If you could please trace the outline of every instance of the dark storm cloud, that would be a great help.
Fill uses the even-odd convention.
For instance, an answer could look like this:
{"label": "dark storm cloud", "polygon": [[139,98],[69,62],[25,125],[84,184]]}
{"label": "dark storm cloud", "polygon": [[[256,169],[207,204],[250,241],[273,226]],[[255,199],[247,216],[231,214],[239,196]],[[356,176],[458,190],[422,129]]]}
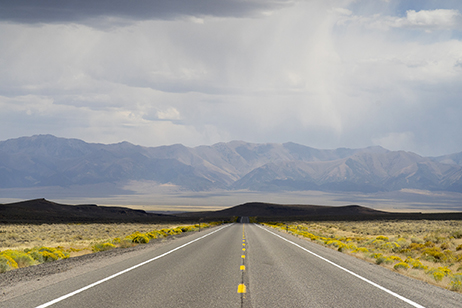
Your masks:
{"label": "dark storm cloud", "polygon": [[33,0],[15,0],[13,1],[1,1],[0,6],[0,20],[21,23],[64,23],[69,22],[84,23],[89,20],[104,17],[113,17],[132,20],[173,19],[182,16],[205,16],[236,17],[251,16],[265,11],[279,8],[290,4],[294,1],[286,0],[275,0],[271,1],[261,0],[141,0],[134,1],[120,0],[45,0],[41,1]]}

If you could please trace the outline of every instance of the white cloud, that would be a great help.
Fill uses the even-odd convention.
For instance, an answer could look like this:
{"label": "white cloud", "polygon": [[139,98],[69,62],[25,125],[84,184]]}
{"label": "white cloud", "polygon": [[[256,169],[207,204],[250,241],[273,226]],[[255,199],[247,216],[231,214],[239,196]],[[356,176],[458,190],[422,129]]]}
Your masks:
{"label": "white cloud", "polygon": [[[454,22],[443,24],[441,16],[459,17],[446,11],[416,11],[416,17],[409,13],[398,23],[399,18],[378,16],[375,21],[359,16],[353,7],[346,6],[350,1],[313,1],[295,2],[283,9],[272,7],[271,14],[237,18],[203,15],[166,20],[146,20],[103,30],[79,24],[56,24],[30,25],[0,23],[0,80],[1,110],[0,139],[39,133],[53,133],[60,136],[75,137],[94,142],[115,142],[124,140],[150,146],[175,143],[183,143],[191,146],[238,139],[255,142],[281,142],[292,141],[323,148],[368,146],[372,143],[402,145],[405,150],[429,153],[435,150],[447,152],[460,150],[462,107],[460,103],[462,42],[456,39],[408,37],[402,33],[408,28],[434,29],[448,27]],[[410,131],[413,135],[412,142],[399,141],[412,135],[395,135]],[[377,30],[393,27],[394,31]]]}
{"label": "white cloud", "polygon": [[157,113],[157,117],[162,120],[177,120],[181,119],[181,117],[179,111],[175,108],[171,107],[164,111],[158,111]]}
{"label": "white cloud", "polygon": [[397,26],[424,28],[437,29],[461,29],[462,23],[462,17],[461,13],[457,10],[449,9],[438,9],[436,10],[423,10],[416,12],[415,10],[411,10],[407,11],[407,15],[405,19],[401,19],[397,21]]}
{"label": "white cloud", "polygon": [[405,17],[389,16],[383,16],[380,14],[375,14],[371,16],[363,16],[348,14],[343,14],[344,17],[337,22],[341,25],[350,23],[363,25],[366,27],[376,29],[387,30],[391,28],[399,28],[420,29],[428,31],[443,30],[462,30],[462,15],[457,9],[437,9],[435,10],[422,10],[418,11],[412,10],[408,10]]}

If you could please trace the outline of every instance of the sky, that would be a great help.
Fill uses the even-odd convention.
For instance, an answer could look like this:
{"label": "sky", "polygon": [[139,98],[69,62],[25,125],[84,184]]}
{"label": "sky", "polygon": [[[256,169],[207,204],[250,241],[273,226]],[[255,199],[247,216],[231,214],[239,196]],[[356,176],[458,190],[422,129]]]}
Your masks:
{"label": "sky", "polygon": [[317,148],[330,149],[341,147],[356,148],[379,145],[391,150],[411,151],[427,157],[462,152],[462,1],[452,0],[188,0],[125,1],[63,0],[16,0],[0,2],[0,140],[42,134],[81,139],[88,142],[111,143],[125,141],[144,146],[156,146],[180,143],[191,147],[235,140],[259,143],[281,143],[290,141]]}

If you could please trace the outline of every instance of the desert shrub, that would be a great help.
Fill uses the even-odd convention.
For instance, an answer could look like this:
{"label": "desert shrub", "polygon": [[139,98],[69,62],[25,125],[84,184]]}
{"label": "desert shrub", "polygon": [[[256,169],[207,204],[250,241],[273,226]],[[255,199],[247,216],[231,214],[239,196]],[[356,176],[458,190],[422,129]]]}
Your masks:
{"label": "desert shrub", "polygon": [[451,290],[455,291],[459,291],[462,290],[462,274],[456,274],[451,277],[450,286]]}
{"label": "desert shrub", "polygon": [[435,280],[436,281],[442,281],[445,276],[447,276],[451,275],[451,271],[449,268],[445,267],[439,267],[437,268],[432,268],[428,270],[427,271],[426,273],[432,276]]}
{"label": "desert shrub", "polygon": [[24,252],[23,251],[15,250],[7,250],[0,253],[4,256],[7,256],[11,258],[16,262],[18,267],[26,267],[34,264],[34,259]]}
{"label": "desert shrub", "polygon": [[389,240],[389,238],[385,236],[378,236],[377,235],[376,240],[380,240],[386,242],[390,241]]}
{"label": "desert shrub", "polygon": [[376,248],[378,249],[382,247],[386,242],[382,240],[378,239],[376,239],[372,241],[372,243],[375,247]]}
{"label": "desert shrub", "polygon": [[31,251],[28,252],[28,253],[37,263],[41,263],[45,262],[44,258],[42,254],[35,250]]}
{"label": "desert shrub", "polygon": [[432,275],[436,282],[437,281],[442,281],[442,280],[444,277],[445,276],[444,273],[443,273],[439,271],[436,271],[432,273]]}
{"label": "desert shrub", "polygon": [[458,230],[453,232],[452,232],[451,236],[457,239],[461,239],[462,237],[462,230]]}
{"label": "desert shrub", "polygon": [[182,226],[181,228],[182,232],[188,232],[195,231],[198,229],[194,226]]}
{"label": "desert shrub", "polygon": [[355,251],[359,248],[353,243],[350,243],[346,245],[345,249],[347,249],[351,251]]}
{"label": "desert shrub", "polygon": [[121,239],[118,237],[117,237],[112,240],[112,244],[120,244],[121,243]]}
{"label": "desert shrub", "polygon": [[379,249],[385,251],[391,251],[396,252],[400,250],[401,250],[401,246],[395,242],[386,242],[380,246]]}
{"label": "desert shrub", "polygon": [[427,269],[427,266],[423,265],[420,260],[416,259],[414,259],[409,257],[403,262],[410,264],[411,267],[415,269]]}
{"label": "desert shrub", "polygon": [[29,255],[24,253],[20,253],[22,254],[16,259],[15,260],[20,268],[30,266],[36,264],[35,260]]}
{"label": "desert shrub", "polygon": [[116,248],[116,246],[115,245],[111,243],[106,242],[104,243],[100,243],[96,244],[92,247],[92,251],[94,252],[105,251],[110,250]]}
{"label": "desert shrub", "polygon": [[391,264],[393,263],[393,259],[392,259],[388,257],[381,256],[377,258],[376,259],[376,265],[377,263],[379,265],[383,263],[387,264]]}
{"label": "desert shrub", "polygon": [[127,248],[132,247],[137,245],[137,244],[132,242],[131,239],[125,239],[121,240],[121,241],[119,245],[120,248]]}
{"label": "desert shrub", "polygon": [[[156,232],[159,238],[160,237],[164,237],[168,236],[168,233],[164,231],[167,229],[160,229],[162,230],[157,230]],[[199,228],[199,225],[194,225],[198,227],[196,228]]]}
{"label": "desert shrub", "polygon": [[303,231],[298,233],[304,237],[309,238],[312,240],[316,240],[320,237],[314,235],[314,234],[307,232]]}
{"label": "desert shrub", "polygon": [[462,250],[462,244],[461,244],[456,247],[456,251]]}
{"label": "desert shrub", "polygon": [[152,231],[145,234],[149,239],[156,239],[157,237],[157,233],[154,231]]}
{"label": "desert shrub", "polygon": [[41,251],[43,252],[38,252],[42,255],[44,262],[48,262],[58,260],[59,258],[58,256],[48,251]]}
{"label": "desert shrub", "polygon": [[397,244],[404,249],[404,248],[408,248],[409,246],[408,241],[404,238],[398,238],[396,241]]}
{"label": "desert shrub", "polygon": [[0,254],[0,273],[1,273],[14,269],[18,268],[18,265],[14,259],[6,255],[4,255]]}
{"label": "desert shrub", "polygon": [[450,275],[452,272],[448,267],[438,267],[438,270],[443,271],[441,272],[445,273],[446,276]]}
{"label": "desert shrub", "polygon": [[364,247],[361,247],[357,248],[357,249],[353,251],[353,253],[360,252],[367,253],[370,251],[366,248]]}
{"label": "desert shrub", "polygon": [[69,257],[69,253],[64,252],[56,248],[41,246],[43,247],[35,247],[32,249],[28,251],[28,254],[35,260],[39,262],[48,262],[60,259],[64,259]]}
{"label": "desert shrub", "polygon": [[344,251],[343,250],[346,246],[347,245],[338,240],[332,239],[331,239],[327,241],[326,240],[325,244],[330,246],[331,245],[337,248],[339,252],[340,251]]}
{"label": "desert shrub", "polygon": [[149,243],[149,237],[144,234],[139,233],[135,233],[130,236],[132,242],[135,243]]}
{"label": "desert shrub", "polygon": [[420,243],[412,243],[409,245],[409,249],[412,250],[420,250],[425,249],[426,246]]}
{"label": "desert shrub", "polygon": [[403,262],[403,261],[400,257],[396,256],[390,256],[390,260],[391,259],[394,261]]}
{"label": "desert shrub", "polygon": [[426,260],[434,262],[443,262],[447,260],[447,259],[446,255],[442,252],[440,248],[436,247],[432,247],[430,248],[426,248],[422,253],[422,258],[423,256]]}
{"label": "desert shrub", "polygon": [[414,257],[416,254],[416,252],[408,248],[404,249],[401,249],[403,250],[399,251],[400,253],[407,257]]}
{"label": "desert shrub", "polygon": [[445,258],[445,262],[452,262],[457,260],[457,256],[455,255],[454,254],[451,250],[448,249],[443,251],[444,254],[446,259]]}
{"label": "desert shrub", "polygon": [[445,242],[444,244],[443,242],[440,246],[440,247],[442,250],[446,250],[450,248],[450,247],[449,243]]}
{"label": "desert shrub", "polygon": [[424,240],[427,242],[431,242],[437,244],[438,244],[444,241],[445,239],[445,238],[440,236],[439,232],[437,231],[438,232],[434,232],[424,237]]}
{"label": "desert shrub", "polygon": [[400,262],[396,264],[395,263],[394,268],[395,270],[404,269],[409,269],[410,266],[406,263],[404,262]]}
{"label": "desert shrub", "polygon": [[[182,228],[178,227],[177,227],[172,230],[176,233],[174,234],[179,234],[183,233]],[[210,222],[207,227],[211,227],[212,225]]]}

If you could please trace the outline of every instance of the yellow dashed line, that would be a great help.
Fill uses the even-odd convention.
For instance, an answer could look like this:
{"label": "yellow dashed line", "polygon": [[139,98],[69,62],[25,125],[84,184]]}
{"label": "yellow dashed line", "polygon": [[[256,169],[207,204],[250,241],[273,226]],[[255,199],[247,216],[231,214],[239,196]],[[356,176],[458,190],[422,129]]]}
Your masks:
{"label": "yellow dashed line", "polygon": [[244,248],[246,244],[245,243],[245,225],[243,225],[242,242],[243,247],[242,250],[243,254],[241,256],[242,260],[242,264],[240,267],[240,269],[242,273],[242,283],[238,285],[237,293],[243,294],[241,296],[241,306],[243,303],[243,299],[244,301],[246,291],[246,287],[244,283],[244,277],[245,267],[244,262],[245,264],[245,258],[246,248]]}

